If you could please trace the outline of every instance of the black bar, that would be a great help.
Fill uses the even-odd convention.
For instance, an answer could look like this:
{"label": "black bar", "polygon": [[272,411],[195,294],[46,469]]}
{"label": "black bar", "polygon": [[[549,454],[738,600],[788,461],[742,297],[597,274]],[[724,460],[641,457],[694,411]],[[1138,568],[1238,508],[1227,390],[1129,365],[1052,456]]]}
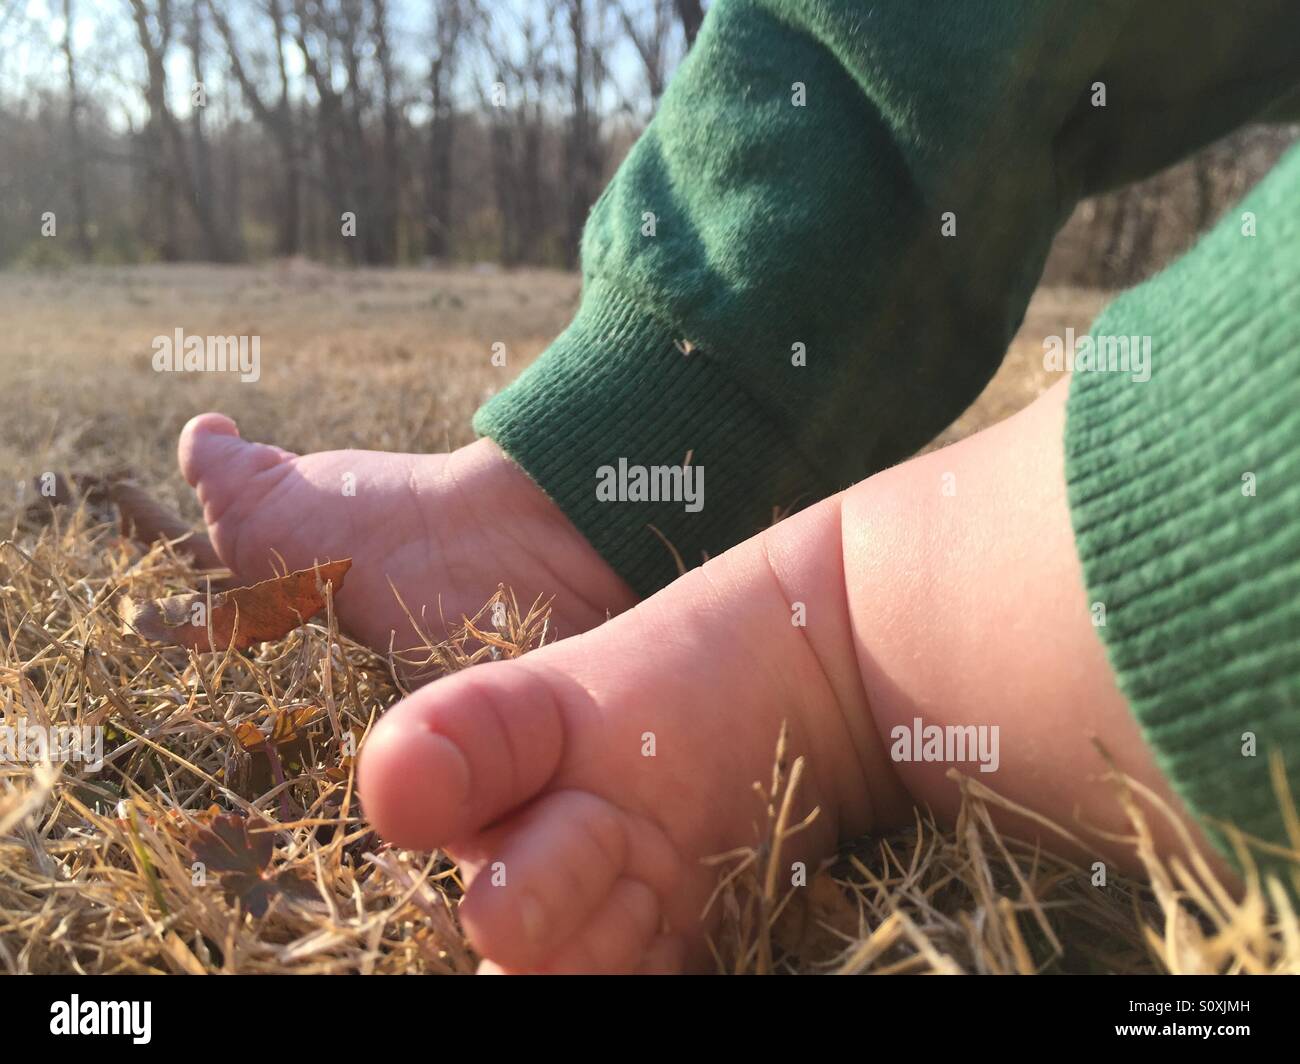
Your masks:
{"label": "black bar", "polygon": [[[783,1044],[803,1053],[832,1035],[864,1048],[909,1043],[927,1052],[976,1044],[1067,1045],[1072,1048],[1205,1043],[1220,1051],[1271,1044],[1293,1032],[1295,982],[1285,979],[1115,977],[965,978],[838,978],[520,979],[379,978],[282,976],[206,978],[33,976],[0,979],[4,1057],[15,1061],[24,1047],[97,1051],[107,1044],[129,1051],[215,1051],[235,1061],[313,1050],[383,1052],[385,1045],[424,1045],[432,1053],[524,1036],[537,1049],[604,1045],[603,1058],[620,1059],[618,1028],[623,1027],[628,1052],[676,1052],[697,1039],[688,1030],[729,1045],[753,1041],[765,1057]],[[128,1033],[86,1034],[87,1028],[114,1025]],[[149,1003],[147,1035],[129,1033],[144,1028],[144,1002]],[[101,1007],[103,1002],[136,1004],[135,1012],[124,1006]],[[70,1034],[73,1003],[78,1014]]]}

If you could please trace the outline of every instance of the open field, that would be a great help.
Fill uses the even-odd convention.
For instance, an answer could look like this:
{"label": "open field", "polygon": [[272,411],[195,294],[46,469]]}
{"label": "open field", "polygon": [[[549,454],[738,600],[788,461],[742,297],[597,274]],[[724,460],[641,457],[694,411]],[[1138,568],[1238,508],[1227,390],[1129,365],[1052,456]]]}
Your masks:
{"label": "open field", "polygon": [[[353,446],[389,450],[434,451],[470,441],[469,418],[485,396],[508,381],[562,329],[577,304],[579,284],[575,275],[545,271],[343,271],[297,262],[269,267],[158,266],[123,269],[75,269],[59,274],[0,274],[0,382],[7,407],[0,462],[15,473],[122,465],[178,503],[188,495],[174,470],[173,443],[185,419],[205,409],[220,409],[236,418],[244,435],[300,451]],[[1013,413],[1052,383],[1041,365],[1042,337],[1070,326],[1083,331],[1103,301],[1091,291],[1062,289],[1041,292],[999,375],[981,399],[938,442],[947,443]],[[158,374],[151,369],[151,341],[180,327],[189,335],[261,335],[261,380],[248,384],[211,374]],[[506,344],[507,368],[492,366],[493,343]]]}
{"label": "open field", "polygon": [[[237,418],[245,435],[300,450],[353,446],[397,450],[442,450],[469,441],[472,410],[544,347],[577,305],[577,278],[549,272],[342,272],[299,263],[261,268],[159,267],[0,276],[0,388],[5,412],[0,459],[12,486],[0,500],[0,702],[3,717],[106,726],[109,764],[95,777],[0,763],[0,971],[285,971],[466,972],[474,964],[455,924],[456,872],[447,862],[382,848],[357,814],[345,741],[400,695],[387,663],[339,635],[329,616],[245,655],[194,657],[123,634],[115,611],[123,591],[152,596],[192,587],[193,575],[161,546],[145,553],[87,508],[58,510],[51,523],[18,517],[19,484],[45,471],[124,471],[195,521],[199,512],[173,465],[176,432],[192,413],[217,408]],[[1264,910],[1258,884],[1240,906],[1192,871],[1161,867],[1148,853],[1153,889],[1116,879],[1099,891],[1083,869],[997,837],[986,815],[996,796],[971,783],[957,830],[938,831],[920,815],[915,829],[861,842],[807,892],[769,898],[758,872],[780,852],[773,821],[757,797],[754,859],[725,890],[718,963],[734,971],[1300,971],[1300,940]],[[192,882],[190,845],[211,804],[274,824],[274,872],[295,883],[263,918],[239,913],[227,893]],[[1010,415],[1052,383],[1041,364],[1043,336],[1086,327],[1104,300],[1091,291],[1040,292],[1001,372],[977,404],[937,442],[946,443]],[[261,380],[153,372],[151,339],[179,328],[190,334],[255,334],[261,336]],[[296,744],[285,783],[272,780],[262,754],[242,748],[236,730],[285,708],[313,708],[318,715]],[[540,625],[523,604],[495,652],[463,631],[438,648],[447,669],[535,646]],[[506,344],[508,368],[490,363],[494,343]],[[1199,902],[1195,918],[1177,896],[1180,891]],[[767,792],[774,809],[789,780]]]}
{"label": "open field", "polygon": [[[29,275],[0,274],[0,311],[7,326],[0,340],[0,377],[9,411],[2,454],[5,469],[87,468],[120,463],[151,484],[167,479],[166,496],[179,501],[184,486],[174,471],[174,442],[188,417],[207,408],[221,409],[237,419],[244,435],[302,451],[349,446],[426,452],[457,446],[470,440],[469,417],[487,393],[533,356],[562,328],[577,301],[578,280],[562,273],[346,272],[296,262],[279,268],[153,267]],[[262,379],[253,384],[211,374],[158,374],[151,367],[151,339],[181,327],[190,335],[260,335]],[[495,369],[490,362],[493,342],[506,343],[509,369]]]}

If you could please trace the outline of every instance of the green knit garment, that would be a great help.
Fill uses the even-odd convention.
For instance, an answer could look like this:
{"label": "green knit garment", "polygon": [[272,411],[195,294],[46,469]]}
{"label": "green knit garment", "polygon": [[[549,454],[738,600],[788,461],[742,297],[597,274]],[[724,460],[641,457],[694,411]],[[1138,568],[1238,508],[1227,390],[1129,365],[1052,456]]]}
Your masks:
{"label": "green knit garment", "polygon": [[1149,381],[1107,367],[1073,375],[1067,415],[1066,470],[1074,530],[1088,588],[1112,666],[1161,768],[1226,852],[1231,847],[1213,822],[1220,818],[1273,843],[1287,842],[1278,795],[1270,777],[1270,755],[1284,756],[1293,796],[1300,801],[1300,154],[1298,147],[1189,254],[1159,276],[1119,298],[1093,326],[1092,337],[1150,341]]}
{"label": "green knit garment", "polygon": [[[635,590],[649,595],[678,574],[770,525],[775,515],[816,501],[914,453],[955,419],[991,378],[1019,326],[1055,234],[1079,198],[1151,174],[1254,117],[1295,114],[1300,97],[1300,5],[1284,0],[716,0],[652,122],[593,209],[583,237],[583,299],[572,324],[539,358],[476,414],[475,427],[515,459]],[[599,489],[611,469],[687,466],[704,470],[702,507],[668,490],[650,502],[621,480],[615,499]],[[1225,300],[1206,291],[1183,300],[1217,344],[1185,387],[1203,398],[1235,348],[1208,312]],[[1110,603],[1105,638],[1132,698],[1120,634],[1140,611],[1088,561],[1090,594]],[[1173,630],[1222,641],[1221,606],[1190,596],[1185,617],[1142,642],[1141,661]],[[1263,236],[1252,247],[1235,243],[1214,280],[1252,292]],[[1191,537],[1202,527],[1177,511],[1181,495],[1149,502]],[[1120,305],[1169,304],[1163,281]],[[1285,670],[1241,699],[1266,699]],[[1239,430],[1252,440],[1264,429],[1285,424],[1277,418]],[[1085,522],[1097,504],[1090,494],[1075,513]],[[1235,625],[1249,627],[1250,608],[1238,604]],[[1203,814],[1226,808],[1192,795]],[[1165,395],[1157,377],[1138,388]],[[1255,580],[1286,582],[1261,568]],[[1256,513],[1276,514],[1255,495]],[[1142,399],[1114,400],[1127,411]],[[1142,699],[1134,707],[1152,729]]]}
{"label": "green knit garment", "polygon": [[[542,356],[476,416],[475,426],[519,462],[639,593],[653,592],[678,573],[668,541],[692,567],[772,523],[773,511],[813,502],[914,453],[956,418],[992,376],[1023,317],[1055,232],[1081,195],[1152,172],[1263,110],[1300,82],[1300,10],[1294,0],[926,0],[717,0],[650,125],[592,211],[583,240],[584,296],[574,322]],[[683,466],[688,454],[705,472],[705,506],[692,513],[679,501],[602,501],[596,494],[598,468],[626,463]]]}

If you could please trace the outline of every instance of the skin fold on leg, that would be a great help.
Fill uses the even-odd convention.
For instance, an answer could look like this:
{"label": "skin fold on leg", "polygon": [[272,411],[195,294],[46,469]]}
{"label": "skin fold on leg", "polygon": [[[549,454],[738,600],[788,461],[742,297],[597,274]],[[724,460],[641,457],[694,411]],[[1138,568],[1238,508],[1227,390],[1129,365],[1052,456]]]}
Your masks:
{"label": "skin fold on leg", "polygon": [[[1068,380],[1059,383],[1019,414],[960,443],[888,470],[846,493],[843,506],[845,567],[858,657],[882,742],[920,718],[926,725],[999,728],[999,767],[985,774],[976,764],[955,766],[1007,797],[1055,821],[1089,843],[1077,856],[1114,862],[1129,872],[1138,871],[1131,845],[1105,841],[1084,826],[1122,835],[1132,834],[1098,745],[1119,770],[1149,787],[1180,816],[1213,866],[1229,880],[1231,874],[1165,782],[1113,676],[1099,632],[1093,625],[1067,504],[1063,444]],[[912,797],[950,818],[959,806],[959,792],[946,777],[948,764],[914,761],[895,764],[899,778]],[[1060,843],[1017,816],[995,814],[1004,829],[1061,848]],[[1161,814],[1148,810],[1158,846],[1169,852],[1180,847],[1176,832]]]}

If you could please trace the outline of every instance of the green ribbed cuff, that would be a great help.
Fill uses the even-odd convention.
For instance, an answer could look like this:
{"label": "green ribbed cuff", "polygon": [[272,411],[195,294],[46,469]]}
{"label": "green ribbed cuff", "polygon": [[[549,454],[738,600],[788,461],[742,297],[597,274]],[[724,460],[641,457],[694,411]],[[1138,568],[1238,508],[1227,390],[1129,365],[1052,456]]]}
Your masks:
{"label": "green ribbed cuff", "polygon": [[[773,523],[773,508],[809,502],[837,490],[798,456],[794,444],[776,427],[777,417],[763,408],[713,351],[681,349],[685,334],[652,317],[606,282],[588,280],[579,312],[569,327],[519,378],[480,409],[474,419],[475,432],[493,439],[559,506],[615,570],[642,596],[653,593],[679,575],[674,549],[689,569]],[[686,500],[632,501],[630,476],[622,478],[622,501],[602,501],[597,492],[601,467],[683,467],[689,460],[697,489],[702,475],[702,506],[691,513]]]}
{"label": "green ribbed cuff", "polygon": [[1076,371],[1068,400],[1066,471],[1073,524],[1091,603],[1105,607],[1105,625],[1099,629],[1121,687],[1162,769],[1226,855],[1234,857],[1217,822],[1226,822],[1277,845],[1289,844],[1268,762],[1275,752],[1284,759],[1292,793],[1300,800],[1300,156],[1298,149],[1181,262],[1115,302],[1094,325],[1092,337],[1151,338],[1150,381],[1137,382],[1132,372]]}

